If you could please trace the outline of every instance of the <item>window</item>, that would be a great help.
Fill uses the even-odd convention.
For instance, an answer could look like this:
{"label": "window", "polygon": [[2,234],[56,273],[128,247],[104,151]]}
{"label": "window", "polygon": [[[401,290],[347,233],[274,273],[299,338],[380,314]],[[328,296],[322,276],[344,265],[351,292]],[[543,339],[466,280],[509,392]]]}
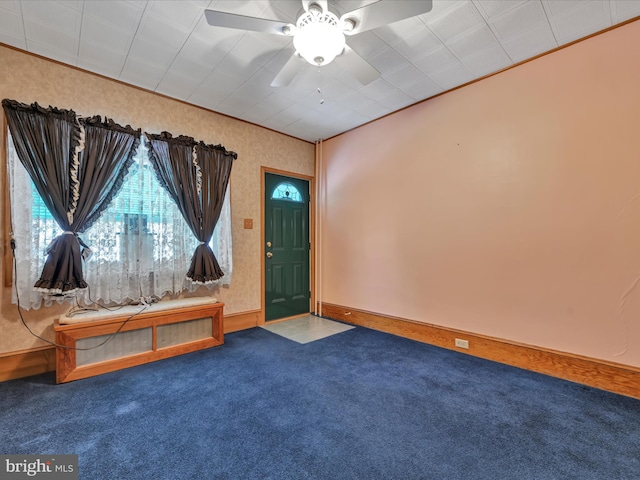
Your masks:
{"label": "window", "polygon": [[295,186],[288,182],[282,182],[276,186],[272,194],[271,198],[278,200],[288,200],[294,202],[304,202],[301,195],[298,190]]}
{"label": "window", "polygon": [[[170,197],[158,183],[148,158],[147,149],[142,141],[135,160],[118,195],[95,223],[80,236],[93,252],[84,263],[84,275],[90,289],[78,293],[78,298],[88,302],[94,300],[109,303],[124,303],[144,297],[161,297],[166,294],[198,289],[185,275],[198,242]],[[31,288],[39,277],[46,258],[46,249],[53,238],[62,232],[44,204],[19,160],[9,137],[7,157],[10,181],[13,230],[16,240],[17,278],[16,285],[19,290],[21,305],[25,308],[39,308],[43,301],[48,306],[52,299]],[[221,215],[210,244],[225,275],[216,283],[230,285],[232,273],[230,205],[228,188]]]}

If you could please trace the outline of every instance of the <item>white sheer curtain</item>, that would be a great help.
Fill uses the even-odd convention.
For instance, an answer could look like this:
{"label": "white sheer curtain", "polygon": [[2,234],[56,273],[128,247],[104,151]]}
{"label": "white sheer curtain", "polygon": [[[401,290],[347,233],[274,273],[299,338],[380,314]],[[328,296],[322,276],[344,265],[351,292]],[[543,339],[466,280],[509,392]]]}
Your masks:
{"label": "white sheer curtain", "polygon": [[[80,236],[94,253],[84,264],[84,275],[90,289],[78,292],[77,298],[88,303],[92,300],[107,303],[124,303],[150,297],[156,297],[204,287],[191,284],[185,275],[189,267],[191,256],[198,243],[177,208],[168,195],[158,184],[148,159],[146,147],[142,141],[135,163],[130,170],[121,191],[98,221]],[[28,175],[19,161],[9,137],[7,155],[10,187],[13,234],[16,241],[17,281],[14,277],[23,309],[37,308],[62,298],[44,296],[32,287],[39,276],[46,258],[45,251],[50,242],[61,231],[42,203]],[[212,248],[225,275],[217,282],[206,287],[230,284],[232,275],[232,249],[229,188],[211,244]],[[15,288],[12,301],[16,303]]]}

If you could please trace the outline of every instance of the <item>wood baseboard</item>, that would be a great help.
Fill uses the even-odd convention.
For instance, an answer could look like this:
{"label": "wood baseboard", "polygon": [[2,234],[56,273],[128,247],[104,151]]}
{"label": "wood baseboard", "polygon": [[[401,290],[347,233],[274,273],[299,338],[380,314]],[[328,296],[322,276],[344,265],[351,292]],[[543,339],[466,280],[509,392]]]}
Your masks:
{"label": "wood baseboard", "polygon": [[[558,351],[508,341],[501,339],[409,320],[336,305],[322,303],[322,316],[356,325],[362,326],[490,360],[544,374],[628,396],[640,399],[640,368],[605,361]],[[455,347],[455,338],[469,341],[467,349]]]}
{"label": "wood baseboard", "polygon": [[[38,348],[0,354],[0,382],[36,375],[49,372],[55,371],[55,347],[41,347]],[[228,315],[224,315],[224,319],[223,326],[225,334],[258,326],[261,310],[242,312]]]}
{"label": "wood baseboard", "polygon": [[49,372],[55,370],[55,347],[42,347],[33,349],[0,354],[0,382],[39,374]]}
{"label": "wood baseboard", "polygon": [[252,328],[257,326],[260,318],[261,310],[252,311],[229,314],[224,316],[224,332],[225,334],[241,330]]}

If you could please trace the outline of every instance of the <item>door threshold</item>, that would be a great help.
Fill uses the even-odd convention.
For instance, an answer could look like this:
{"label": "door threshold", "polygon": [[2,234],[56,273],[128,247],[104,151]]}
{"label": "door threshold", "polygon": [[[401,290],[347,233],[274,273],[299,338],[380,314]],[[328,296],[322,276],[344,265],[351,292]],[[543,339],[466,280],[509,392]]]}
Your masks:
{"label": "door threshold", "polygon": [[282,322],[294,319],[308,316],[313,314],[310,311],[309,313],[305,313],[292,316],[278,319],[269,320],[265,320],[265,324],[270,324]]}

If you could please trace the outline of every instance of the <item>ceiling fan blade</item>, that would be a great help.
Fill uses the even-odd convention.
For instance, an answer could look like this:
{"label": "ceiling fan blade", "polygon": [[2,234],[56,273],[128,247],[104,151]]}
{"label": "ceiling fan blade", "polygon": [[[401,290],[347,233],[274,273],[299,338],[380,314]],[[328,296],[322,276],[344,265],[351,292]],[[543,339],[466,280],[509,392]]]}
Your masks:
{"label": "ceiling fan blade", "polygon": [[273,80],[271,84],[272,87],[284,87],[290,84],[290,83],[304,65],[305,61],[296,53],[294,53]]}
{"label": "ceiling fan blade", "polygon": [[401,20],[429,12],[432,8],[432,0],[406,0],[400,1],[380,0],[375,3],[373,3],[344,14],[340,19],[342,21],[349,19],[353,20],[355,24],[354,28],[349,32],[345,31],[345,35],[353,35]]}
{"label": "ceiling fan blade", "polygon": [[303,7],[306,13],[307,11],[308,13],[309,5],[314,3],[319,5],[322,9],[323,12],[326,12],[328,8],[327,1],[328,0],[302,0]]}
{"label": "ceiling fan blade", "polygon": [[364,59],[348,46],[345,46],[345,49],[342,55],[336,57],[335,60],[341,67],[357,79],[362,85],[366,85],[377,79],[381,75],[378,71]]}
{"label": "ceiling fan blade", "polygon": [[251,17],[212,10],[205,10],[205,16],[209,25],[244,30],[283,35],[283,27],[290,24],[280,21],[272,20],[254,17]]}

